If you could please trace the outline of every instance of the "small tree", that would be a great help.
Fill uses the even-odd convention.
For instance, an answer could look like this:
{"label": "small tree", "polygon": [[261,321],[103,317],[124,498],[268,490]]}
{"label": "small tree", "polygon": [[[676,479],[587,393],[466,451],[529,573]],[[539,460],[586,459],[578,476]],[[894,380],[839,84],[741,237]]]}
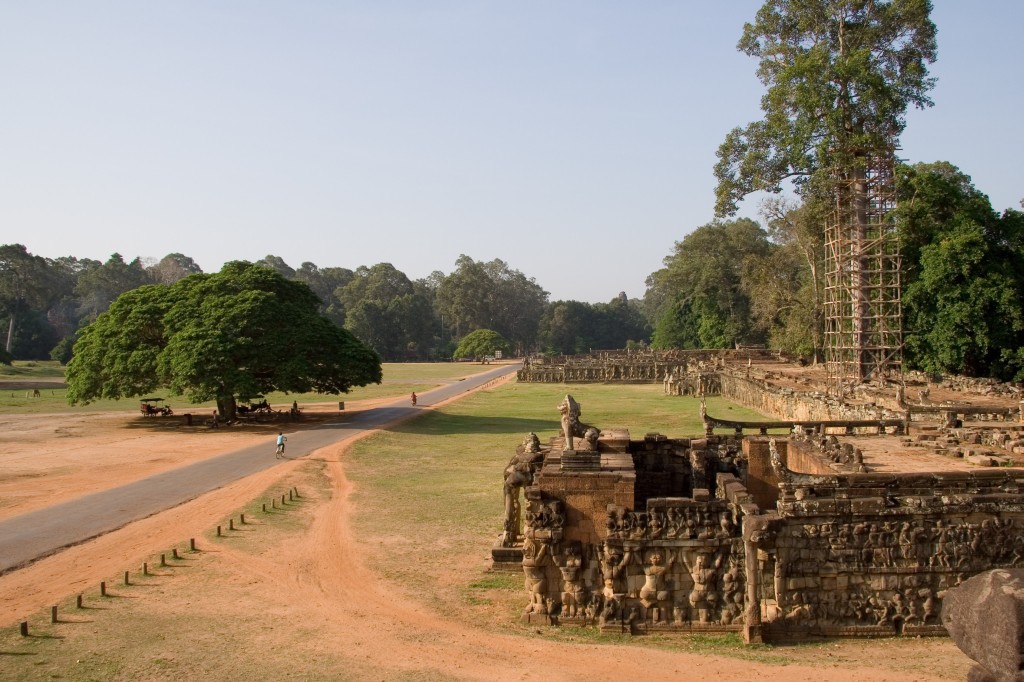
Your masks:
{"label": "small tree", "polygon": [[213,399],[226,420],[234,417],[238,400],[244,401],[272,391],[339,393],[382,380],[379,356],[318,312],[319,300],[306,284],[288,280],[270,268],[246,262],[231,262],[215,275],[195,274],[172,285],[148,285],[123,294],[79,336],[66,372],[69,403],[86,403],[94,399],[137,396],[163,387],[196,403]]}
{"label": "small tree", "polygon": [[512,348],[510,342],[496,332],[488,329],[479,329],[469,334],[462,339],[454,353],[454,358],[481,358],[488,355],[492,355],[499,350],[508,354]]}

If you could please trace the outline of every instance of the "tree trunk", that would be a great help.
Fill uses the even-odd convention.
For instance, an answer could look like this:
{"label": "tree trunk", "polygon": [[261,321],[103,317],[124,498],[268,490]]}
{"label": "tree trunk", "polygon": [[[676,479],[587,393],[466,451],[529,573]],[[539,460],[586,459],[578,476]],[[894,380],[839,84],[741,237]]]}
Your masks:
{"label": "tree trunk", "polygon": [[218,410],[221,418],[227,421],[233,421],[237,415],[237,403],[234,395],[229,395],[225,396],[218,396],[217,401]]}
{"label": "tree trunk", "polygon": [[6,341],[5,350],[10,353],[12,344],[14,327],[15,327],[16,314],[14,310],[12,309],[10,316],[8,332]]}

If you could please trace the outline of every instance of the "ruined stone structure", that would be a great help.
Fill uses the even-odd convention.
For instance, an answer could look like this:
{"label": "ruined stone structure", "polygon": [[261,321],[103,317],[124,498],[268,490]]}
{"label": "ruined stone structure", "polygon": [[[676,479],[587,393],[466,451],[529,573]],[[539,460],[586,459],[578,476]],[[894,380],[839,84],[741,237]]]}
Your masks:
{"label": "ruined stone structure", "polygon": [[667,394],[680,395],[717,394],[717,387],[701,384],[703,375],[711,382],[724,365],[724,354],[731,351],[679,350],[659,351],[647,349],[632,351],[599,351],[586,354],[554,357],[532,356],[525,360],[523,368],[516,373],[519,381],[545,383],[663,383]]}
{"label": "ruined stone structure", "polygon": [[[859,449],[832,436],[868,427],[833,421],[792,425],[792,438],[714,434],[710,429],[723,421],[705,415],[710,436],[674,439],[654,433],[634,440],[625,429],[606,429],[580,449],[568,449],[564,432],[539,448],[533,440],[521,446],[506,472],[506,496],[523,494],[522,508],[506,503],[505,531],[495,551],[495,564],[518,568],[524,573],[527,596],[524,621],[540,624],[572,623],[628,632],[741,632],[746,641],[775,641],[806,637],[946,634],[939,617],[944,594],[973,575],[995,567],[1024,567],[1024,469],[996,468],[918,473],[874,473],[867,471]],[[904,422],[876,423],[875,433],[897,435]]]}
{"label": "ruined stone structure", "polygon": [[[517,375],[519,381],[541,383],[662,383],[666,395],[685,396],[719,396],[762,413],[793,421],[876,420],[932,421],[937,418],[950,428],[968,421],[1023,420],[1020,401],[1024,398],[1024,392],[1019,385],[958,377],[941,377],[933,382],[920,373],[908,373],[903,382],[864,383],[842,398],[824,392],[824,375],[820,381],[791,374],[796,365],[762,349],[745,348],[736,350],[602,351],[587,354],[549,358],[541,356],[528,359]],[[980,396],[1000,399],[1000,406],[983,401],[980,405],[973,399]],[[946,396],[957,396],[955,400],[938,400],[931,392],[932,387]]]}

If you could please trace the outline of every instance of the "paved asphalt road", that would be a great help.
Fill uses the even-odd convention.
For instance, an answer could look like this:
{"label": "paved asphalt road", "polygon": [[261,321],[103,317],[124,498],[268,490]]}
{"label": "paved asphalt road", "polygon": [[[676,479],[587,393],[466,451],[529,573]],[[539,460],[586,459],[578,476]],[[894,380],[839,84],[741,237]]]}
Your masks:
{"label": "paved asphalt road", "polygon": [[[0,574],[154,514],[173,507],[281,462],[272,455],[275,448],[273,437],[268,437],[267,442],[152,476],[120,487],[91,494],[0,522]],[[412,407],[406,397],[379,407],[353,413],[340,412],[338,420],[305,430],[287,434],[287,455],[293,459],[335,442],[413,414],[421,409],[456,396],[516,370],[520,365],[502,365],[483,373],[433,389],[418,396],[418,407]]]}

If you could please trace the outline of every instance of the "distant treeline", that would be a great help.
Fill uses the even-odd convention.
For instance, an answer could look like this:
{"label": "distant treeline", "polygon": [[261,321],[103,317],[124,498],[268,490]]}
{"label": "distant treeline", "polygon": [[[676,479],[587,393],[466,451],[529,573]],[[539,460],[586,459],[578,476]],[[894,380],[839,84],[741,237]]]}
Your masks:
{"label": "distant treeline", "polygon": [[[269,255],[257,262],[293,280],[305,282],[321,300],[321,313],[347,329],[389,361],[450,359],[460,339],[476,329],[492,329],[512,343],[518,353],[542,349],[562,354],[645,342],[651,333],[638,301],[628,301],[623,293],[607,305],[569,301],[550,302],[548,294],[538,283],[499,259],[482,263],[462,255],[449,275],[437,270],[425,279],[412,280],[388,262],[355,268],[320,267],[309,261],[295,269],[278,256]],[[138,257],[128,262],[117,252],[105,262],[74,257],[46,258],[30,254],[22,244],[0,245],[0,319],[5,319],[6,348],[15,359],[70,359],[76,331],[94,320],[121,294],[147,284],[171,284],[201,270],[192,258],[175,252],[153,263]]]}
{"label": "distant treeline", "polygon": [[[389,361],[448,359],[462,337],[478,329],[492,329],[510,342],[519,354],[538,351],[565,354],[646,344],[661,348],[724,348],[739,343],[761,343],[813,361],[823,356],[824,229],[830,207],[811,201],[799,203],[773,198],[762,204],[763,226],[751,219],[718,220],[691,231],[665,259],[665,267],[650,275],[643,300],[628,300],[624,293],[605,304],[551,300],[541,285],[501,260],[482,262],[462,255],[449,275],[439,271],[414,281],[387,262],[351,269],[303,263],[296,269],[271,254],[257,263],[305,283],[320,297],[322,314],[347,329]],[[994,211],[987,196],[974,188],[970,178],[950,163],[899,166],[897,180],[899,207],[892,215],[902,240],[903,315],[906,365],[927,371],[1024,380],[1024,213],[1018,210]],[[122,293],[144,284],[169,284],[201,270],[191,258],[177,252],[151,263],[114,254],[105,263],[72,257],[49,259],[29,254],[22,245],[0,246],[0,319],[6,319],[7,349],[18,359],[69,359],[76,330],[95,319]]]}

